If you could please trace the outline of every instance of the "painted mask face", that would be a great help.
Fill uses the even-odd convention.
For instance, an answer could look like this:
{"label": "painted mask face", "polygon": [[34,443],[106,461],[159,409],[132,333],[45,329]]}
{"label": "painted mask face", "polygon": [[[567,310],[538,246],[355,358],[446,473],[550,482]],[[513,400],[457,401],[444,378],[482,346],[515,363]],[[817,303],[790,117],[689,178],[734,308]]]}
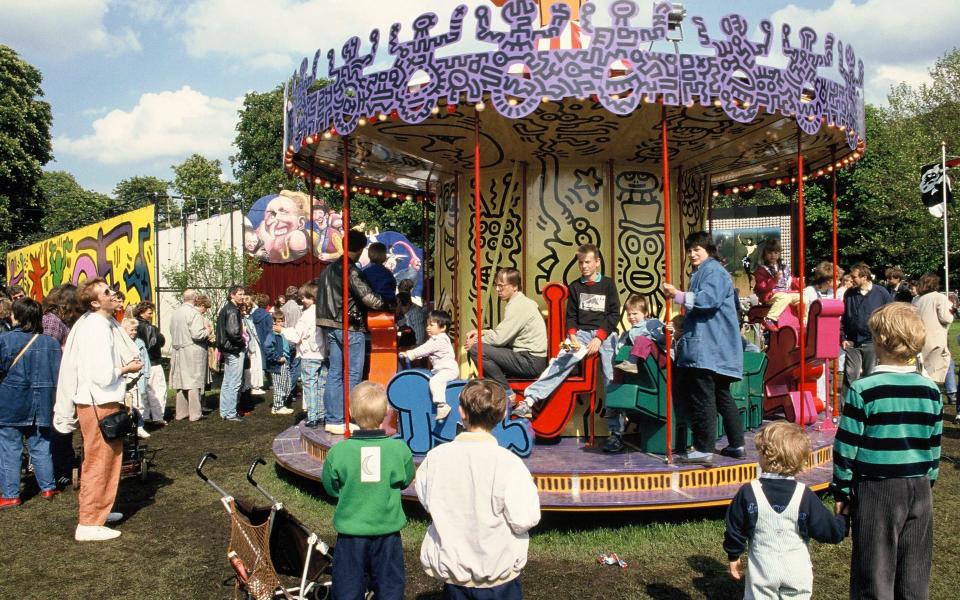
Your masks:
{"label": "painted mask face", "polygon": [[282,196],[278,196],[269,203],[265,211],[264,224],[267,233],[276,238],[284,237],[292,232],[302,228],[303,222],[299,207],[292,199]]}

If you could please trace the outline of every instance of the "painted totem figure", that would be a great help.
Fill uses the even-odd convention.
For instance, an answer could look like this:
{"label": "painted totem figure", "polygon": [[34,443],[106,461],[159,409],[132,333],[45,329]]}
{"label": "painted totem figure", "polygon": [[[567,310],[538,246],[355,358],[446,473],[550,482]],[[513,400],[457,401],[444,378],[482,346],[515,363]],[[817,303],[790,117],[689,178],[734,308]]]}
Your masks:
{"label": "painted totem figure", "polygon": [[[785,23],[782,27],[782,52],[790,60],[782,76],[783,89],[780,94],[785,97],[793,97],[795,104],[797,122],[801,129],[808,134],[815,134],[820,127],[825,103],[825,89],[816,85],[819,67],[832,67],[833,57],[834,36],[829,32],[825,39],[824,54],[818,54],[813,51],[813,47],[817,40],[817,33],[809,27],[802,27],[799,32],[800,48],[793,48],[790,41],[791,27]],[[814,93],[812,98],[805,98],[805,88]]]}
{"label": "painted totem figure", "polygon": [[[439,23],[437,15],[433,13],[425,13],[416,18],[413,24],[414,36],[411,41],[402,43],[398,42],[401,23],[394,23],[391,27],[388,46],[390,54],[396,56],[393,68],[399,73],[400,97],[398,113],[406,123],[420,123],[428,117],[438,98],[439,85],[443,78],[437,68],[434,56],[438,49],[457,42],[461,37],[463,21],[468,9],[465,5],[459,5],[454,11],[450,21],[450,30],[445,34],[430,37],[430,30]],[[417,85],[417,80],[410,81],[419,71],[423,71],[430,79]],[[411,83],[417,89],[411,89]]]}
{"label": "painted totem figure", "polygon": [[846,47],[841,41],[838,47],[839,58],[838,63],[838,69],[846,84],[843,92],[847,102],[841,103],[846,109],[836,121],[838,125],[845,125],[848,143],[851,147],[855,147],[857,134],[864,135],[865,124],[861,119],[862,112],[854,109],[862,103],[861,95],[864,79],[864,65],[862,60],[857,60],[852,46],[847,43]]}
{"label": "painted totem figure", "polygon": [[715,50],[719,68],[719,99],[726,114],[738,122],[748,123],[755,119],[759,111],[758,72],[760,68],[756,61],[757,57],[766,57],[769,52],[772,36],[772,26],[769,20],[761,20],[760,28],[764,35],[764,41],[759,43],[752,42],[747,39],[748,27],[746,20],[741,15],[731,14],[721,18],[721,29],[727,39],[710,38],[702,17],[696,16],[691,19],[697,28],[701,46],[711,47]]}
{"label": "painted totem figure", "polygon": [[363,56],[359,55],[360,39],[354,36],[347,40],[340,51],[344,63],[339,67],[335,67],[335,53],[333,49],[329,50],[327,56],[329,77],[335,80],[331,86],[333,95],[340,99],[339,110],[335,111],[333,118],[334,126],[339,134],[348,134],[356,128],[360,117],[364,116],[364,99],[362,95],[364,77],[363,70],[372,64],[375,58],[379,43],[379,30],[375,29],[370,34],[369,39],[372,45],[371,51]]}
{"label": "painted totem figure", "polygon": [[[491,99],[498,112],[510,118],[522,118],[535,110],[540,101],[535,91],[536,87],[530,80],[530,73],[540,71],[529,67],[528,61],[535,60],[536,41],[541,38],[550,38],[558,36],[570,19],[570,7],[563,3],[553,4],[550,25],[536,30],[533,25],[538,12],[535,0],[511,0],[503,4],[501,15],[510,27],[508,32],[493,31],[490,27],[490,8],[480,5],[476,10],[478,40],[498,44],[498,53],[494,57],[494,63],[506,65],[508,75],[502,80],[504,85],[491,93]],[[510,96],[514,96],[512,105]]]}
{"label": "painted totem figure", "polygon": [[671,8],[669,3],[660,3],[654,9],[652,27],[630,27],[630,20],[639,13],[637,6],[629,0],[615,0],[608,9],[613,24],[609,27],[595,27],[591,19],[597,8],[591,2],[582,7],[582,29],[592,36],[589,50],[602,72],[593,75],[602,82],[598,95],[599,102],[608,110],[616,114],[625,115],[631,114],[639,105],[644,93],[656,93],[642,73],[641,66],[645,51],[638,46],[643,43],[649,43],[666,38],[667,16]]}

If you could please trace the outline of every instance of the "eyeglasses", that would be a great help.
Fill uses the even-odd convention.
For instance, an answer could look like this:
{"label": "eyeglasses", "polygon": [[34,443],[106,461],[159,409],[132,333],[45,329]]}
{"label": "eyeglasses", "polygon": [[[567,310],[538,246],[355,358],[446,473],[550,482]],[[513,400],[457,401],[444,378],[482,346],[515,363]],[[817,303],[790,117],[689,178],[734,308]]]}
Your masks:
{"label": "eyeglasses", "polygon": [[118,296],[117,292],[110,288],[111,287],[106,287],[102,293],[106,295],[107,297],[112,298],[116,297]]}

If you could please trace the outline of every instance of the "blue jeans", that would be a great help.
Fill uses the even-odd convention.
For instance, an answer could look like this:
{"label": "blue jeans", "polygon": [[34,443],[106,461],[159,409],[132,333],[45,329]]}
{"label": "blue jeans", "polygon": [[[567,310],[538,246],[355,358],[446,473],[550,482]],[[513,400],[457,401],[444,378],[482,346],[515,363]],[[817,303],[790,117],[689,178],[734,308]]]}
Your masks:
{"label": "blue jeans", "polygon": [[458,586],[447,583],[444,584],[443,595],[444,600],[522,600],[523,596],[520,576],[508,582],[491,588],[481,588],[462,586]]}
{"label": "blue jeans", "polygon": [[0,426],[0,498],[18,498],[19,494],[22,459],[22,439],[26,437],[35,477],[42,492],[56,489],[56,483],[54,479],[52,457],[50,449],[50,437],[51,427],[29,426]]}
{"label": "blue jeans", "polygon": [[[549,363],[547,368],[534,383],[527,388],[524,393],[525,400],[532,404],[538,401],[548,398],[566,378],[569,374],[581,360],[575,352],[562,352],[557,358]],[[605,386],[610,384],[613,379],[613,359],[615,351],[616,336],[611,335],[604,340],[599,351],[601,365]],[[578,330],[576,336],[582,345],[588,344],[595,336],[595,330]]]}
{"label": "blue jeans", "polygon": [[223,377],[220,394],[220,414],[221,418],[233,418],[238,416],[237,411],[237,401],[243,377],[243,353],[235,354],[223,353],[224,368],[223,369]]}
{"label": "blue jeans", "polygon": [[[324,332],[327,337],[329,368],[327,380],[323,395],[326,415],[326,421],[327,425],[344,424],[344,415],[343,346],[344,341],[342,329],[323,327]],[[350,331],[347,340],[349,351],[349,390],[358,384],[362,378],[365,356],[365,340],[363,332]]]}
{"label": "blue jeans", "polygon": [[944,383],[944,392],[953,399],[955,399],[958,389],[956,373],[956,366],[954,360],[951,358],[947,371]]}
{"label": "blue jeans", "polygon": [[302,358],[300,365],[300,372],[302,383],[304,400],[306,407],[308,421],[319,421],[325,419],[324,393],[328,370],[326,361],[319,359],[310,359]]}
{"label": "blue jeans", "polygon": [[368,589],[373,591],[377,600],[400,600],[404,597],[405,570],[400,532],[379,536],[355,536],[343,534],[338,534],[332,566],[333,590],[333,598],[347,600],[363,600]]}

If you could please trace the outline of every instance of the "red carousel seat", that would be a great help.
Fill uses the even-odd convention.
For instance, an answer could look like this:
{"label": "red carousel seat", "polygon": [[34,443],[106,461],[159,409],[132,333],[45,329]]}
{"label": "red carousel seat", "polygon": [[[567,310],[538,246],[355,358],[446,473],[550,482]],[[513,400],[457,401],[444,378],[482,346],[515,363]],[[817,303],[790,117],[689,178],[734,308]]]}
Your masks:
{"label": "red carousel seat", "polygon": [[[565,429],[573,414],[577,397],[583,394],[589,394],[589,403],[592,408],[595,402],[598,354],[585,358],[581,363],[579,374],[575,371],[542,403],[531,422],[537,436],[543,438],[555,438]],[[562,342],[566,336],[565,327],[565,304],[569,293],[566,286],[560,283],[550,283],[542,290],[548,312],[547,318],[548,356],[555,357],[558,353]],[[522,395],[525,389],[536,380],[509,380],[511,390]]]}

